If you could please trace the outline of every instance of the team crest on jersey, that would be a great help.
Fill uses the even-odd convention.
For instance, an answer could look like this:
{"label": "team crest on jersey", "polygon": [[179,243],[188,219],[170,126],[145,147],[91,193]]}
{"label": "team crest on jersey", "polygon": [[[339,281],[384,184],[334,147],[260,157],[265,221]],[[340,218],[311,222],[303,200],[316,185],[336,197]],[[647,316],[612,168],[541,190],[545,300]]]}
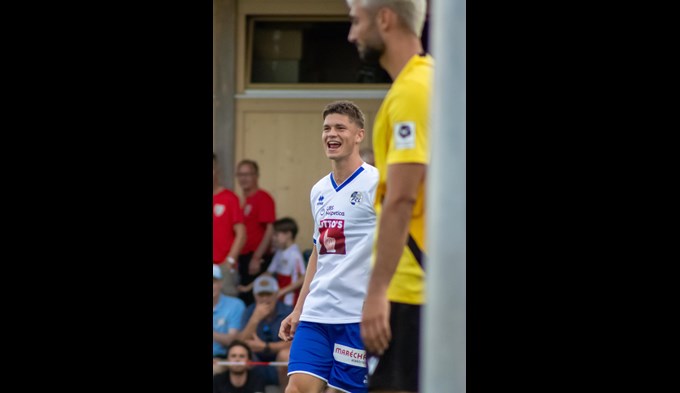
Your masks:
{"label": "team crest on jersey", "polygon": [[225,205],[219,204],[215,204],[214,208],[214,212],[215,216],[219,217],[224,213],[225,209]]}
{"label": "team crest on jersey", "polygon": [[351,195],[350,199],[350,203],[353,205],[359,204],[361,202],[362,198],[362,194],[358,191],[354,191]]}
{"label": "team crest on jersey", "polygon": [[252,209],[252,206],[249,204],[247,204],[244,208],[244,215],[247,216],[249,215]]}

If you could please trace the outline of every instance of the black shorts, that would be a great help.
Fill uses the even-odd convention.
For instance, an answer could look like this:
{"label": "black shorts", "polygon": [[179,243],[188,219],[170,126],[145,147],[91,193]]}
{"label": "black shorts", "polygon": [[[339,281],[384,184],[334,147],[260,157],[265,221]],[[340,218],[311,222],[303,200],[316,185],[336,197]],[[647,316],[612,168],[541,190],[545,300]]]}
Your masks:
{"label": "black shorts", "polygon": [[390,302],[391,307],[390,318],[390,324],[392,336],[388,349],[379,357],[375,370],[370,375],[370,363],[375,360],[369,359],[369,368],[368,387],[369,391],[382,390],[389,390],[417,392],[419,384],[420,344],[420,322],[421,306],[401,303]]}

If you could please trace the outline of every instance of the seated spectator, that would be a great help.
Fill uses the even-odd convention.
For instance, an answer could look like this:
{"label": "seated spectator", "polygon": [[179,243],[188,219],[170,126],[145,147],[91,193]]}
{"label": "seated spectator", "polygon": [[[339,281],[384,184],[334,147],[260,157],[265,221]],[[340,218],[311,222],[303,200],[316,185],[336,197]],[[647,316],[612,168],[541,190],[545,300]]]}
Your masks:
{"label": "seated spectator", "polygon": [[[224,359],[227,355],[227,348],[238,335],[241,321],[245,309],[245,305],[241,299],[234,297],[225,295],[221,292],[222,288],[223,278],[221,267],[213,263],[213,359]],[[220,366],[214,366],[213,371],[214,374],[222,372],[226,369]]]}
{"label": "seated spectator", "polygon": [[[250,365],[233,365],[227,366],[227,371],[213,376],[213,393],[265,393],[265,383],[263,374],[261,368],[252,369]],[[246,362],[252,360],[252,350],[243,342],[236,340],[230,344],[228,351],[227,361],[232,362]]]}
{"label": "seated spectator", "polygon": [[[291,218],[286,217],[276,221],[274,224],[274,230],[273,241],[276,251],[267,271],[261,275],[275,275],[279,288],[277,298],[290,307],[294,307],[304,280],[306,268],[302,254],[297,246],[294,242],[298,231],[297,223]],[[241,285],[237,286],[239,292],[252,291],[253,283],[245,286]]]}
{"label": "seated spectator", "polygon": [[[248,306],[243,314],[240,332],[237,339],[245,342],[255,354],[256,361],[267,361],[288,362],[291,342],[281,341],[278,334],[282,320],[292,312],[292,308],[277,300],[276,295],[279,289],[276,279],[270,276],[260,276],[254,282],[253,291],[255,303]],[[287,367],[269,367],[264,368],[266,385],[278,385],[284,389],[288,382]]]}

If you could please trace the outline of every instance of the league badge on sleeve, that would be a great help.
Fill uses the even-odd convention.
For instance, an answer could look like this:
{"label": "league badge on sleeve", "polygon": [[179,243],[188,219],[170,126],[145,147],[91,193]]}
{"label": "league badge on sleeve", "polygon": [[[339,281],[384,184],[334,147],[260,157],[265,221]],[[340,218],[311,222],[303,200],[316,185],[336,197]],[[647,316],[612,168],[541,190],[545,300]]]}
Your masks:
{"label": "league badge on sleeve", "polygon": [[394,129],[394,136],[395,149],[399,150],[404,149],[411,149],[415,148],[415,138],[416,130],[415,123],[409,121],[407,122],[400,122],[395,124]]}

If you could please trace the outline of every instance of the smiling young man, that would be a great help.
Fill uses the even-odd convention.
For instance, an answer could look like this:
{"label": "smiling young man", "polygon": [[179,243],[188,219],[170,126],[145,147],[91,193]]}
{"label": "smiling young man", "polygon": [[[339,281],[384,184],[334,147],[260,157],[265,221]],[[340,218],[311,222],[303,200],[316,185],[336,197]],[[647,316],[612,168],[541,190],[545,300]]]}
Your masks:
{"label": "smiling young man", "polygon": [[326,156],[331,160],[332,172],[317,182],[312,188],[310,198],[314,227],[313,237],[314,247],[308,263],[303,286],[294,310],[282,323],[279,335],[283,340],[292,340],[288,371],[289,380],[285,393],[321,393],[327,387],[342,392],[366,392],[367,373],[364,348],[360,336],[359,325],[367,281],[370,271],[370,257],[376,217],[373,205],[378,177],[376,168],[363,162],[359,153],[359,147],[365,136],[364,115],[356,105],[346,100],[330,103],[323,111],[322,142]]}

